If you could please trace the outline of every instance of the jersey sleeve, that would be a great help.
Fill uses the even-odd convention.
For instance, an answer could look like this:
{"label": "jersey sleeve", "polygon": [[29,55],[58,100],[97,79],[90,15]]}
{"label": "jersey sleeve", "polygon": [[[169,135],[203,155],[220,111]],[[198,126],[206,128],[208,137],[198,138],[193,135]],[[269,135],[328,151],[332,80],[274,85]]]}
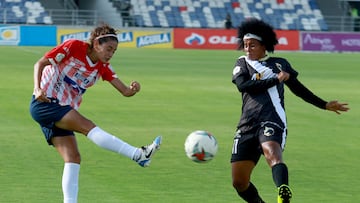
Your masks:
{"label": "jersey sleeve", "polygon": [[298,74],[298,72],[294,69],[292,67],[289,62],[285,59],[283,59],[284,61],[283,60],[284,67],[282,67],[282,70],[290,74],[290,79],[292,79],[297,78]]}
{"label": "jersey sleeve", "polygon": [[76,48],[76,41],[74,40],[69,40],[55,47],[45,54],[44,56],[49,59],[49,60],[53,65],[58,64],[62,61],[69,56],[72,49]]}
{"label": "jersey sleeve", "polygon": [[112,81],[114,79],[118,78],[117,75],[110,64],[107,64],[104,68],[102,74],[102,79],[106,81]]}
{"label": "jersey sleeve", "polygon": [[279,80],[276,78],[270,78],[262,80],[251,80],[251,76],[247,67],[247,64],[244,58],[239,58],[237,61],[233,70],[233,74],[232,81],[237,87],[240,92],[256,93],[260,93],[265,91],[269,88],[275,85],[279,84]]}

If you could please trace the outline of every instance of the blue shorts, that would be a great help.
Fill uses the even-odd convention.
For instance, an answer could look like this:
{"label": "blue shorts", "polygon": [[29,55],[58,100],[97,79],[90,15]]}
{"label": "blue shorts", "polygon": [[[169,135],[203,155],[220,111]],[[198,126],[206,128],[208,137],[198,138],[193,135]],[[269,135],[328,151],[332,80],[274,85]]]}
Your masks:
{"label": "blue shorts", "polygon": [[39,123],[47,141],[50,146],[54,144],[50,141],[52,137],[61,136],[74,136],[74,132],[72,131],[62,129],[55,126],[55,123],[63,118],[67,113],[73,109],[70,105],[62,106],[60,105],[57,99],[49,98],[52,101],[49,103],[45,102],[41,102],[34,99],[34,96],[32,96],[30,107],[30,112],[32,117],[35,121]]}

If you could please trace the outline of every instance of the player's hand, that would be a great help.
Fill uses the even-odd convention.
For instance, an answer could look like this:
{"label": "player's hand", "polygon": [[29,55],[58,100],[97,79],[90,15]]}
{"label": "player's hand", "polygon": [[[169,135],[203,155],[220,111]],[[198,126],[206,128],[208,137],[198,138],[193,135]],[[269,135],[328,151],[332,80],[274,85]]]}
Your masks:
{"label": "player's hand", "polygon": [[346,106],[349,104],[345,103],[340,103],[337,101],[329,101],[326,105],[326,109],[330,111],[333,111],[338,114],[342,114],[339,112],[343,111],[341,112],[346,112],[350,109]]}
{"label": "player's hand", "polygon": [[132,81],[129,87],[130,89],[131,90],[136,93],[137,92],[139,92],[141,87],[140,85],[141,84],[136,81]]}
{"label": "player's hand", "polygon": [[49,98],[47,98],[46,94],[45,90],[44,92],[41,88],[35,88],[34,90],[34,94],[35,100],[42,102],[51,102]]}
{"label": "player's hand", "polygon": [[290,74],[284,71],[281,71],[280,74],[279,72],[277,77],[280,82],[287,81],[289,79],[290,75]]}

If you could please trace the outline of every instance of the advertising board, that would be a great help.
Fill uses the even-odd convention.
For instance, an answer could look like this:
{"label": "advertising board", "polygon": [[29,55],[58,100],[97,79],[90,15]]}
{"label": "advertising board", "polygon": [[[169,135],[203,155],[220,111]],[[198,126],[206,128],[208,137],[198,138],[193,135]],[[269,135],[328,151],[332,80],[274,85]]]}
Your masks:
{"label": "advertising board", "polygon": [[[228,29],[190,29],[174,28],[174,48],[189,49],[225,49],[236,50],[238,46],[237,29],[226,30]],[[277,30],[276,32],[279,42],[275,49],[278,50],[299,50],[299,31],[287,31]]]}
{"label": "advertising board", "polygon": [[302,32],[301,35],[302,50],[307,51],[321,51],[340,52],[351,51],[356,52],[360,51],[360,34],[356,33],[342,33],[320,32]]}
{"label": "advertising board", "polygon": [[11,25],[0,25],[0,45],[4,45],[27,46],[52,46],[56,45],[56,26],[31,26],[27,25],[23,26]]}
{"label": "advertising board", "polygon": [[[119,30],[117,35],[119,42],[119,47],[143,48],[173,48],[173,35],[171,31],[136,31],[122,30],[124,31]],[[57,39],[59,44],[69,39],[76,39],[86,41],[89,39],[91,32],[87,30],[69,29],[59,29]]]}

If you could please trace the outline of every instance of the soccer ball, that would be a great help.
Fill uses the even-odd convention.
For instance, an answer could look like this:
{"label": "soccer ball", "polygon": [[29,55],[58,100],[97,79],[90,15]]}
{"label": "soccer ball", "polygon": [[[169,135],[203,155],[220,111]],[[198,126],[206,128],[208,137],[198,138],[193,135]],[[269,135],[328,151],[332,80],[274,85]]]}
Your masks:
{"label": "soccer ball", "polygon": [[185,143],[185,151],[188,158],[193,161],[199,163],[204,163],[209,161],[213,159],[216,154],[218,150],[217,140],[216,139],[213,135],[206,131],[199,130],[191,133],[187,136]]}

